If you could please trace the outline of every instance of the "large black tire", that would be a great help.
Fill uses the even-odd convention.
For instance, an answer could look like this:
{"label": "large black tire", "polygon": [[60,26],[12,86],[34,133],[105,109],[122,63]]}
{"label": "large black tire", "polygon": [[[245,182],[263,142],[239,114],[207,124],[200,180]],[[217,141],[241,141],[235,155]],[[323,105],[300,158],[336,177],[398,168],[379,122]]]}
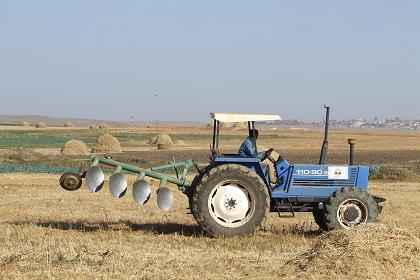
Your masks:
{"label": "large black tire", "polygon": [[192,198],[195,190],[197,186],[201,181],[204,175],[205,177],[206,173],[208,176],[208,172],[213,168],[211,167],[213,166],[209,165],[207,166],[201,170],[201,173],[198,173],[194,178],[191,184],[191,187],[187,189],[188,190],[184,193],[187,195],[189,203],[189,208],[192,209]]}
{"label": "large black tire", "polygon": [[327,227],[325,215],[323,210],[314,209],[312,213],[313,213],[313,216],[316,223],[319,227],[320,229],[324,231],[328,231],[328,227]]}
{"label": "large black tire", "polygon": [[[192,206],[191,209],[195,219],[205,232],[212,236],[240,236],[252,234],[264,224],[269,212],[270,204],[270,198],[267,187],[259,176],[248,168],[237,164],[228,164],[219,166],[208,171],[201,179],[194,191],[191,202]],[[222,204],[222,213],[228,215],[243,208],[241,211],[246,211],[245,217],[237,221],[224,220],[218,216],[215,209],[219,209]],[[244,203],[236,195],[238,192],[248,200]],[[224,192],[225,186],[234,189],[234,193]],[[235,194],[232,199],[230,194]],[[234,203],[238,200],[238,204]],[[224,197],[219,199],[220,196]]]}
{"label": "large black tire", "polygon": [[375,222],[378,215],[378,205],[372,196],[364,190],[351,187],[347,187],[338,190],[331,195],[324,208],[325,220],[328,230],[345,229],[365,223]]}

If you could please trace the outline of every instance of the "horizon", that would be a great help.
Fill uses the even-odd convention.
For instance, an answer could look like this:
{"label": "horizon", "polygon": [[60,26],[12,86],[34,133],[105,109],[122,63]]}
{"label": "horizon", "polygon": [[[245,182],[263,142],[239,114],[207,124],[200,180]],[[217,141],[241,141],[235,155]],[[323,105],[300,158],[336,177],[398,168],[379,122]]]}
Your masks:
{"label": "horizon", "polygon": [[324,116],[323,103],[333,107],[332,119],[341,120],[356,118],[370,119],[381,118],[420,119],[418,107],[420,103],[420,41],[418,34],[420,2],[383,0],[365,2],[353,1],[332,2],[324,0],[295,2],[269,1],[263,3],[250,1],[216,1],[209,3],[182,0],[174,2],[168,1],[83,1],[59,2],[49,0],[32,2],[2,1],[0,5],[0,34],[2,41],[0,48],[0,113],[5,114],[24,114],[56,116],[61,118],[110,119],[117,121],[207,121],[209,111],[264,113],[277,113],[283,117],[308,121],[322,120]]}
{"label": "horizon", "polygon": [[[30,118],[45,118],[70,120],[77,121],[99,121],[110,122],[133,123],[157,123],[161,122],[186,123],[190,122],[193,123],[207,123],[211,120],[210,115],[207,120],[164,120],[166,119],[158,120],[131,120],[101,119],[90,118],[70,117],[64,117],[49,115],[20,114],[0,114],[0,119],[7,117],[15,118],[13,122],[17,123],[25,119],[25,117]],[[389,121],[402,121],[400,122],[411,121],[420,122],[420,118],[416,119],[405,118],[401,118],[397,116],[382,119],[377,117],[369,118],[363,118],[355,117],[347,119],[338,119],[330,116],[330,122],[356,121],[356,120],[384,122]],[[325,116],[319,119],[315,120],[304,120],[292,117],[286,117],[280,116],[282,120],[274,122],[295,121],[301,121],[305,123],[325,123]]]}

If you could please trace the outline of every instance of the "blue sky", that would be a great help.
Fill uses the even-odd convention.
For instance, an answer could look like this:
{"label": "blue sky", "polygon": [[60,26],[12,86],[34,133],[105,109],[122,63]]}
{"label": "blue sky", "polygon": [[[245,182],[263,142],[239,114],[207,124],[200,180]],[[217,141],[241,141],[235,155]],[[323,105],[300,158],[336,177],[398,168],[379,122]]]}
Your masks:
{"label": "blue sky", "polygon": [[322,104],[333,106],[332,119],[340,119],[356,117],[403,118],[420,118],[420,1],[322,1],[158,1],[86,1],[18,1],[0,0],[0,114],[39,114],[55,116],[127,120],[132,116],[137,120],[206,120],[210,111],[269,113],[279,113],[282,117],[309,120],[320,120],[323,116]]}

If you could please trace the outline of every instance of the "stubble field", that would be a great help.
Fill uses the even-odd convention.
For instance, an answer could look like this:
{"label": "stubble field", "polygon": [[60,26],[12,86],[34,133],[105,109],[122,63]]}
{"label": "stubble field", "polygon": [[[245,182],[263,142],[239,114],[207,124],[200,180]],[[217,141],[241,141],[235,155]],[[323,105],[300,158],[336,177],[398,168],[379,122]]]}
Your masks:
{"label": "stubble field", "polygon": [[[348,161],[346,138],[358,138],[357,151],[357,163],[385,165],[408,171],[409,176],[395,176],[388,180],[371,181],[370,192],[387,198],[378,223],[347,231],[323,233],[313,221],[311,214],[297,214],[296,219],[282,219],[272,212],[263,230],[252,236],[239,238],[210,238],[199,229],[189,212],[187,198],[175,190],[175,204],[169,212],[163,214],[156,206],[154,195],[146,206],[135,205],[130,191],[121,199],[112,198],[105,186],[101,192],[93,194],[88,192],[85,186],[75,192],[66,192],[58,186],[59,175],[10,173],[0,174],[0,274],[3,279],[259,279],[353,279],[418,279],[420,263],[420,216],[419,212],[420,182],[417,177],[420,160],[420,134],[405,132],[338,131],[331,134],[329,162],[344,163]],[[0,131],[0,160],[4,163],[58,166],[76,166],[90,156],[61,156],[58,149],[69,139],[83,139],[90,146],[101,132],[82,129],[59,129],[27,130],[6,128]],[[109,131],[121,141],[124,152],[113,157],[143,166],[150,166],[167,162],[174,155],[180,160],[191,158],[202,164],[207,163],[211,131],[203,129],[171,129],[164,129],[173,139],[184,141],[186,145],[176,146],[170,151],[157,151],[155,147],[147,144],[148,139],[161,131],[157,129],[113,129]],[[260,141],[261,145],[273,147],[292,162],[316,163],[322,138],[322,131],[264,131]],[[242,131],[226,131],[222,144],[227,152],[236,150],[246,133]],[[21,144],[26,153],[17,153],[15,149]],[[155,191],[158,185],[158,181],[150,181]],[[130,184],[136,179],[129,176]]]}

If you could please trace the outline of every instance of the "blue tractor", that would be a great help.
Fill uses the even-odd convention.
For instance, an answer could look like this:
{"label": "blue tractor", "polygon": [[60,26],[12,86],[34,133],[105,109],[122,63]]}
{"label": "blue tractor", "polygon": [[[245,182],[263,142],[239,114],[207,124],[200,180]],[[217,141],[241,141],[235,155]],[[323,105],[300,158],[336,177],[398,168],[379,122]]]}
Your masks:
{"label": "blue tractor", "polygon": [[[257,158],[257,149],[255,156],[242,156],[238,154],[223,154],[219,152],[219,140],[221,124],[225,122],[247,122],[250,135],[255,129],[255,121],[273,121],[281,119],[278,115],[258,115],[210,113],[214,121],[211,163],[195,177],[188,192],[190,207],[195,219],[206,232],[214,236],[234,236],[250,234],[257,230],[264,224],[269,212],[277,212],[280,217],[290,216],[294,217],[295,212],[312,212],[315,221],[322,230],[346,229],[357,225],[376,221],[378,215],[383,208],[378,203],[385,202],[383,198],[367,193],[369,171],[369,167],[353,165],[354,140],[349,139],[350,149],[350,165],[326,165],[325,160],[328,147],[328,137],[329,107],[327,111],[324,142],[322,147],[319,164],[292,164],[280,156],[276,160],[271,156],[272,150],[266,151],[263,159]],[[270,160],[274,167],[275,178],[271,178],[269,165],[262,163],[266,159]],[[253,140],[256,148],[256,138],[254,134]]]}
{"label": "blue tractor", "polygon": [[[329,107],[327,111],[324,142],[322,148],[319,164],[292,164],[280,156],[276,160],[272,157],[272,149],[260,154],[257,149],[255,122],[280,120],[279,115],[260,115],[211,113],[214,120],[213,139],[211,150],[211,161],[206,167],[200,168],[191,160],[180,162],[174,161],[165,165],[144,169],[115,160],[110,156],[101,157],[93,156],[89,168],[83,164],[78,173],[64,173],[60,179],[60,186],[67,191],[74,191],[80,188],[84,179],[89,190],[93,193],[100,191],[105,184],[105,173],[99,166],[103,165],[116,168],[109,179],[109,191],[115,198],[122,198],[128,191],[128,183],[125,173],[139,174],[131,190],[134,201],[141,205],[146,204],[152,194],[149,182],[145,180],[147,176],[161,181],[157,192],[157,204],[162,211],[169,211],[173,202],[172,191],[165,185],[168,183],[177,185],[179,189],[188,196],[191,211],[199,225],[211,236],[237,236],[250,234],[261,228],[270,212],[277,212],[280,217],[294,216],[295,212],[312,212],[316,222],[322,230],[345,229],[361,224],[375,221],[382,208],[378,203],[385,202],[383,198],[371,195],[367,192],[369,169],[365,166],[353,165],[354,140],[349,139],[350,149],[350,165],[325,165],[328,143]],[[253,148],[253,154],[222,154],[219,150],[219,143],[221,123],[247,122],[250,136],[248,142]],[[198,173],[190,183],[188,177],[189,168],[196,166]],[[264,163],[265,159],[271,161],[274,170]],[[176,177],[166,171],[174,169]],[[274,173],[273,179],[270,173]]]}

